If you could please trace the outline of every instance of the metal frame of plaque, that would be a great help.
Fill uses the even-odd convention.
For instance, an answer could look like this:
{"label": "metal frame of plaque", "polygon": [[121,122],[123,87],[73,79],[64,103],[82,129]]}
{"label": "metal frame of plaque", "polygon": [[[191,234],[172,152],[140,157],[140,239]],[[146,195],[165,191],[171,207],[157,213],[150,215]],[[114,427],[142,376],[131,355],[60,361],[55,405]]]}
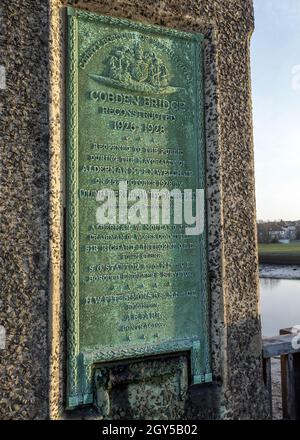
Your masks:
{"label": "metal frame of plaque", "polygon": [[[131,269],[115,272],[120,257],[130,257],[130,253],[114,252],[113,243],[130,244],[131,234],[120,242],[114,240],[103,245],[101,240],[108,240],[111,234],[108,230],[104,235],[92,235],[97,253],[86,253],[91,247],[87,238],[91,213],[95,206],[95,173],[84,174],[82,170],[97,170],[97,176],[104,181],[106,169],[112,170],[112,156],[99,156],[98,169],[86,161],[92,157],[89,150],[91,141],[124,145],[130,152],[125,159],[138,161],[154,160],[157,174],[167,162],[177,168],[172,169],[172,175],[194,175],[193,185],[205,189],[204,105],[203,100],[203,36],[196,33],[188,33],[87,12],[68,7],[67,12],[68,17],[67,80],[67,328],[68,349],[67,370],[67,408],[93,403],[93,382],[92,369],[97,363],[172,353],[190,352],[192,384],[198,384],[211,381],[207,271],[206,225],[202,236],[176,238],[174,249],[189,247],[193,250],[158,252],[152,260],[146,251],[135,254],[137,269],[146,255],[148,259],[144,265],[155,278],[143,281],[140,270]],[[174,152],[178,139],[183,149],[181,161],[168,157],[168,162],[155,153],[150,157],[134,155],[131,145],[160,145]],[[146,104],[155,106],[150,111],[157,111],[159,123],[146,124],[137,118],[147,114]],[[118,122],[113,112],[119,114],[121,108],[129,112],[131,100],[133,104],[142,104],[138,111],[129,113],[128,119]],[[153,246],[171,249],[172,234],[164,240],[152,233]],[[134,279],[136,274],[141,277],[139,282],[106,282],[110,277]],[[155,275],[154,264],[167,268]],[[146,239],[138,241],[143,249],[149,247]],[[102,157],[107,167],[98,173]],[[192,174],[179,168],[184,166],[191,168]],[[145,131],[137,136],[136,126]],[[130,306],[135,310],[132,314],[125,312]],[[107,99],[103,108],[98,101]],[[105,267],[113,268],[111,272],[105,273]],[[103,268],[95,276],[94,269]],[[108,177],[112,179],[115,175],[113,170]],[[136,170],[142,173],[146,165]],[[138,300],[139,295],[150,300]],[[192,181],[186,178],[185,187]],[[104,111],[113,115],[104,116]],[[121,138],[118,129],[123,130]]]}

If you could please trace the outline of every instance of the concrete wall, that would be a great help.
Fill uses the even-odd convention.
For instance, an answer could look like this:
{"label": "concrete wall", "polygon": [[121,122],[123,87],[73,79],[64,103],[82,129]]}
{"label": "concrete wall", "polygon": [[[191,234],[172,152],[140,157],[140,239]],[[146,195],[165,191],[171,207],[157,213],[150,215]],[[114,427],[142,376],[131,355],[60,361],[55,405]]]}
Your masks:
{"label": "concrete wall", "polygon": [[[51,0],[2,0],[0,8],[2,44],[0,48],[0,59],[6,70],[6,88],[1,89],[1,203],[1,237],[0,260],[1,284],[0,324],[5,327],[7,335],[6,348],[0,351],[0,418],[5,419],[88,417],[137,418],[217,418],[242,419],[267,417],[266,397],[262,379],[260,322],[258,306],[258,276],[256,239],[249,45],[253,26],[252,0],[146,0],[92,0],[73,1]],[[111,392],[104,394],[106,405],[98,411],[89,408],[68,412],[64,411],[65,375],[64,207],[64,77],[65,5],[119,17],[123,17],[186,31],[198,31],[206,35],[205,66],[207,176],[212,357],[214,380],[212,385],[188,387],[188,360],[186,356],[166,357],[128,364],[104,366],[97,377],[106,377]],[[98,394],[103,392],[98,383]]]}

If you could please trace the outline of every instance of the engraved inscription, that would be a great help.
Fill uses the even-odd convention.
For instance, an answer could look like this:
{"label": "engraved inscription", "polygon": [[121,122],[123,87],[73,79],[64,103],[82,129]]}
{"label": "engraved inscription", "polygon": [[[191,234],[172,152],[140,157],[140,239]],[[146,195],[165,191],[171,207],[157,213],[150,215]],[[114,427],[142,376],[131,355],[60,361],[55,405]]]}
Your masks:
{"label": "engraved inscription", "polygon": [[[98,322],[100,317],[106,341],[120,344],[130,339],[131,344],[137,343],[142,336],[149,342],[158,336],[151,330],[161,327],[166,328],[160,338],[169,337],[174,330],[174,309],[182,307],[186,310],[186,325],[176,331],[181,337],[196,336],[197,328],[193,323],[200,319],[192,316],[196,296],[171,295],[175,281],[183,292],[188,288],[195,289],[197,279],[197,266],[195,262],[201,246],[201,238],[194,239],[185,235],[182,227],[173,225],[150,230],[138,228],[141,225],[129,225],[125,232],[118,228],[112,229],[107,225],[93,225],[91,214],[97,207],[96,196],[99,189],[104,188],[105,182],[114,179],[110,186],[115,193],[118,211],[120,209],[117,185],[122,180],[131,188],[140,187],[151,193],[151,186],[159,190],[166,188],[197,188],[198,149],[192,147],[186,125],[189,120],[188,110],[193,109],[195,105],[194,97],[185,86],[185,81],[181,82],[182,86],[175,87],[173,79],[181,79],[175,73],[170,57],[150,43],[146,44],[137,38],[134,44],[121,46],[113,42],[107,45],[107,51],[99,50],[94,56],[90,66],[86,66],[82,76],[83,84],[80,101],[90,117],[85,126],[88,136],[80,137],[79,196],[81,210],[80,235],[80,253],[85,264],[80,265],[80,279],[82,303],[85,307],[82,312],[83,319],[92,327],[91,316]],[[127,313],[122,302],[117,303],[118,309],[105,310],[105,317],[99,306],[110,303],[94,301],[85,301],[86,294],[91,298],[101,298],[100,292],[105,296],[110,292],[140,292],[153,290],[157,294],[155,306],[140,299],[138,305],[152,307],[152,312]],[[98,332],[84,331],[83,339],[87,345],[99,345]],[[140,204],[140,209],[148,206],[148,200]],[[141,223],[151,223],[147,215]],[[119,262],[130,258],[128,265]],[[138,262],[143,254],[143,263]],[[84,112],[81,119],[85,122]]]}
{"label": "engraved inscription", "polygon": [[[206,299],[206,225],[199,235],[187,235],[184,224],[174,221],[168,223],[161,212],[169,201],[169,218],[173,218],[174,209],[183,203],[182,194],[192,203],[196,197],[196,190],[205,186],[202,78],[202,37],[195,34],[182,33],[99,16],[69,8],[68,127],[68,184],[67,188],[68,248],[68,273],[69,365],[68,396],[71,407],[74,395],[77,402],[91,401],[91,385],[88,372],[92,363],[118,358],[180,350],[193,349],[205,340],[204,308]],[[193,376],[197,382],[204,371],[204,356],[193,363]],[[110,195],[110,202],[98,198],[101,190],[107,190]],[[100,213],[111,212],[110,222],[100,222]],[[84,366],[79,379],[78,365]]]}

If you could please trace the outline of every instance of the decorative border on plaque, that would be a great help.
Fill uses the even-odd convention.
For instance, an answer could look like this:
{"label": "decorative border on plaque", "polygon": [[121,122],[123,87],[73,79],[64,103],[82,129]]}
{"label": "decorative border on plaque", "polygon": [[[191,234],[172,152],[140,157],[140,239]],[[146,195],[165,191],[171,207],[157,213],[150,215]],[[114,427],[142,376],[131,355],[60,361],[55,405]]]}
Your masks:
{"label": "decorative border on plaque", "polygon": [[68,23],[68,55],[69,63],[68,67],[67,88],[68,99],[67,114],[67,129],[68,133],[67,156],[67,184],[69,189],[67,193],[67,278],[69,281],[67,288],[67,317],[68,361],[67,365],[68,377],[67,385],[68,407],[73,407],[79,405],[78,370],[79,336],[78,329],[79,315],[78,274],[78,198],[77,194],[78,170],[78,122],[77,118],[78,96],[78,78],[77,74],[78,54],[78,24],[77,20],[74,16],[70,16]]}
{"label": "decorative border on plaque", "polygon": [[[207,278],[207,247],[206,226],[205,233],[201,238],[203,262],[201,277],[203,289],[201,296],[201,338],[191,338],[155,344],[146,347],[137,345],[128,347],[100,347],[94,350],[80,352],[79,341],[79,306],[78,253],[78,152],[78,72],[79,63],[78,42],[78,19],[101,22],[107,24],[122,26],[127,28],[152,34],[157,32],[174,37],[196,42],[196,60],[200,60],[196,67],[195,78],[203,77],[203,63],[200,51],[204,36],[194,33],[184,33],[176,30],[134,22],[128,20],[93,14],[81,10],[68,7],[68,41],[67,94],[68,98],[67,109],[67,201],[67,281],[67,344],[68,350],[67,373],[67,408],[73,408],[82,404],[89,404],[93,402],[93,367],[99,363],[103,362],[165,354],[191,352],[191,362],[192,384],[198,384],[212,381],[209,328],[209,304]],[[202,106],[195,117],[201,118],[197,121],[197,144],[202,147],[198,150],[198,162],[205,163],[204,138],[204,110]],[[196,87],[198,99],[204,95],[203,82],[198,80]],[[205,171],[199,166],[199,181],[205,188]]]}
{"label": "decorative border on plaque", "polygon": [[[200,373],[195,375],[193,381],[195,383],[212,382],[211,363],[211,356],[210,349],[211,345],[210,334],[210,329],[209,290],[208,280],[207,253],[208,246],[207,243],[207,232],[206,213],[207,207],[205,202],[204,220],[205,224],[204,233],[201,237],[201,257],[202,265],[201,278],[203,290],[201,293],[201,335],[200,346],[197,347],[193,344],[192,358],[197,352],[198,361],[196,362],[200,363]],[[198,110],[199,114],[199,119],[196,125],[198,128],[197,134],[198,154],[199,183],[201,188],[206,188],[206,177],[205,173],[206,167],[205,141],[204,137],[205,129],[205,122],[204,105]],[[200,61],[196,65],[196,71],[195,78],[199,78],[204,77],[204,68],[203,57],[200,52],[200,43],[196,47],[196,59]],[[197,91],[198,101],[204,98],[204,81],[197,80],[195,87]],[[199,162],[204,163],[205,167],[200,167]],[[203,37],[199,40],[203,43]]]}

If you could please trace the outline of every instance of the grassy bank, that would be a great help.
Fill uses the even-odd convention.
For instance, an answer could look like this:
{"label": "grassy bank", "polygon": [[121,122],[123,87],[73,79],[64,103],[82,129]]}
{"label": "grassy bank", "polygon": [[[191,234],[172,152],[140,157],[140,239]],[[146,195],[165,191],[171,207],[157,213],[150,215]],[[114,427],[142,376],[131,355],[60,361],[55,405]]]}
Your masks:
{"label": "grassy bank", "polygon": [[300,265],[300,243],[291,243],[287,244],[259,244],[259,262],[266,264],[293,264]]}

